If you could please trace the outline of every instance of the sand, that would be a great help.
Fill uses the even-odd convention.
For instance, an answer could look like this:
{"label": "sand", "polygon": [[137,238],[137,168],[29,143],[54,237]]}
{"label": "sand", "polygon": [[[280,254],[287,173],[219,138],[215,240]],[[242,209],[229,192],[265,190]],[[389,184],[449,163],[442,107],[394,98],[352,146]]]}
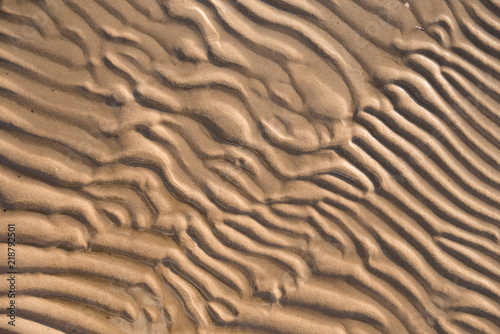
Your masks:
{"label": "sand", "polygon": [[500,11],[498,0],[167,0],[0,0],[0,236],[0,333],[51,333],[120,334],[130,333],[217,334],[421,334],[500,333]]}

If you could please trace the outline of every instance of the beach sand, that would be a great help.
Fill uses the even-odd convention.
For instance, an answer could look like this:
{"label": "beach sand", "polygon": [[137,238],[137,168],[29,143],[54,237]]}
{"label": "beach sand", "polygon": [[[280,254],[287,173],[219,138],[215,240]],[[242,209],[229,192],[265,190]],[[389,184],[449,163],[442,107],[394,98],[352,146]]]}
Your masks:
{"label": "beach sand", "polygon": [[177,334],[443,334],[500,334],[500,4],[497,0],[185,0],[0,0],[0,237],[0,333]]}

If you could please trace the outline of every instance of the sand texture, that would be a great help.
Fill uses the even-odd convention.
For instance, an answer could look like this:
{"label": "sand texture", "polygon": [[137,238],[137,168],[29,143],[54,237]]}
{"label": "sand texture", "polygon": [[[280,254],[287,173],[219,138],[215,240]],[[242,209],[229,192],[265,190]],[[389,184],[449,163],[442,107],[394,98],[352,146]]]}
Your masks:
{"label": "sand texture", "polygon": [[[0,333],[13,334],[272,334],[500,334],[500,0],[0,0]],[[16,296],[9,298],[8,224],[16,224]],[[16,325],[9,324],[9,302],[15,297]]]}

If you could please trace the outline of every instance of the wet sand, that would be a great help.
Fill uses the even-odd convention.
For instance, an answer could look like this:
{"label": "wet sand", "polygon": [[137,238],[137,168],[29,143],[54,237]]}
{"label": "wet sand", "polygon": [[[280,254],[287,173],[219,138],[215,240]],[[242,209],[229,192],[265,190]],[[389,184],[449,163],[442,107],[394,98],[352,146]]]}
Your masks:
{"label": "wet sand", "polygon": [[[0,0],[0,282],[0,333],[179,334],[363,334],[500,333],[500,3],[496,0],[112,0]],[[15,253],[15,298],[9,295],[9,254]],[[15,225],[16,245],[7,239],[8,227]],[[7,308],[15,300],[15,327]]]}

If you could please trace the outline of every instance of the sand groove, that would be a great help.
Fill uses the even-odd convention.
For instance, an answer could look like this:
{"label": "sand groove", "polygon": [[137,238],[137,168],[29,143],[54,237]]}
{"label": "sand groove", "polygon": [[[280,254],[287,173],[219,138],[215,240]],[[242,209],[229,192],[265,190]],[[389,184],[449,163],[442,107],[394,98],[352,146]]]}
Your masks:
{"label": "sand groove", "polygon": [[[0,323],[0,330],[9,333],[340,333],[500,333],[500,29],[497,0],[378,1],[374,0],[86,0],[0,1],[0,223],[16,223],[18,234],[19,308],[16,328]],[[0,262],[0,281],[7,279],[6,261]],[[7,305],[5,285],[1,285],[1,305]]]}

